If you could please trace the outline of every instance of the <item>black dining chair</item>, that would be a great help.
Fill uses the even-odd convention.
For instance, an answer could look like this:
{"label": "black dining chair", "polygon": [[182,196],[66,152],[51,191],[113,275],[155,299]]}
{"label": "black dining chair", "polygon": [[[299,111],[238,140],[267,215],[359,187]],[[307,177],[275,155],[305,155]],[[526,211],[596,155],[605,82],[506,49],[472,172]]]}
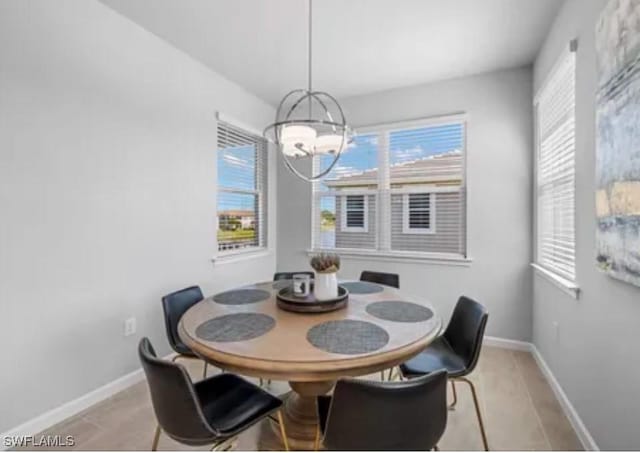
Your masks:
{"label": "black dining chair", "polygon": [[454,409],[457,399],[455,382],[460,381],[469,385],[472,395],[484,447],[488,451],[489,447],[475,387],[472,381],[466,378],[475,368],[478,361],[482,345],[484,333],[488,318],[488,312],[483,305],[467,297],[463,296],[458,300],[449,323],[443,334],[436,339],[422,352],[408,361],[400,365],[401,377],[410,379],[426,375],[440,369],[447,369],[452,387],[454,401],[449,408]]}
{"label": "black dining chair", "polygon": [[313,279],[315,276],[314,272],[308,271],[303,271],[299,272],[278,272],[274,274],[273,279],[274,281],[283,280],[289,280],[293,279],[293,276],[298,274],[307,275],[311,278]]}
{"label": "black dining chair", "polygon": [[396,288],[400,288],[399,275],[394,273],[389,273],[370,271],[362,271],[360,277],[360,281],[376,283]]}
{"label": "black dining chair", "polygon": [[[197,286],[192,286],[171,293],[166,295],[162,298],[162,302],[167,338],[172,349],[177,353],[172,360],[185,359],[190,359],[201,360],[201,358],[191,351],[189,347],[183,343],[178,334],[178,323],[185,312],[195,304],[204,299],[201,289]],[[206,377],[208,363],[204,360],[203,378]]]}
{"label": "black dining chair", "polygon": [[144,338],[139,342],[138,352],[148,383],[153,407],[158,423],[153,439],[152,450],[156,451],[161,431],[180,443],[193,446],[213,444],[212,450],[229,450],[238,435],[261,420],[275,413],[285,447],[288,451],[288,442],[281,412],[282,401],[276,397],[236,375],[224,373],[205,379],[194,384],[183,366],[174,362],[158,359],[148,338]]}
{"label": "black dining chair", "polygon": [[437,449],[437,444],[445,430],[447,422],[446,385],[448,375],[443,369],[423,377],[406,381],[382,383],[352,379],[342,379],[338,381],[332,396],[320,396],[317,400],[319,427],[316,435],[315,450],[319,449],[321,439],[325,449],[346,451],[367,450],[371,451],[408,450],[418,451]]}

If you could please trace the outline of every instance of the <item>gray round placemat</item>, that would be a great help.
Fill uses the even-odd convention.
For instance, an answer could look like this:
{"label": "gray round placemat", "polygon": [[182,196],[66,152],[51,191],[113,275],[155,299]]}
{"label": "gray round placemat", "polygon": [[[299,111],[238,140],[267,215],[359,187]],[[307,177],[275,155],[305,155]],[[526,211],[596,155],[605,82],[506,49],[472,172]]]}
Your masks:
{"label": "gray round placemat", "polygon": [[433,317],[433,312],[428,308],[414,303],[394,300],[382,301],[370,303],[366,307],[366,312],[375,317],[385,320],[399,322],[420,322],[428,320]]}
{"label": "gray round placemat", "polygon": [[389,340],[389,335],[386,330],[372,323],[363,321],[351,320],[339,320],[335,321],[330,321],[319,324],[310,329],[307,333],[307,340],[315,347],[331,353],[344,354],[361,354],[375,351],[385,346]]}
{"label": "gray round placemat", "polygon": [[222,342],[246,341],[263,335],[272,329],[276,323],[275,319],[265,314],[253,313],[237,313],[220,316],[209,320],[199,325],[196,329],[196,337],[207,341]]}
{"label": "gray round placemat", "polygon": [[270,298],[271,293],[267,291],[258,289],[237,289],[220,293],[213,296],[213,300],[218,303],[226,305],[238,305],[259,302]]}
{"label": "gray round placemat", "polygon": [[368,282],[347,282],[345,283],[341,283],[340,285],[348,290],[352,294],[368,294],[381,292],[385,289],[383,287],[377,284]]}

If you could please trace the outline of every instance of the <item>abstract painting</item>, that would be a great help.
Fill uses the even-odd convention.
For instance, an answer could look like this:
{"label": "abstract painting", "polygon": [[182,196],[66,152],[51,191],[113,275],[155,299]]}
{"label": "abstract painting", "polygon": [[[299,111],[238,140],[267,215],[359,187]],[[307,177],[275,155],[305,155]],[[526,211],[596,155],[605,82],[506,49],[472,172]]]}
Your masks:
{"label": "abstract painting", "polygon": [[598,85],[596,119],[596,192],[597,233],[596,243],[598,267],[615,278],[640,286],[640,0],[609,0],[596,25],[596,48],[598,64]]}

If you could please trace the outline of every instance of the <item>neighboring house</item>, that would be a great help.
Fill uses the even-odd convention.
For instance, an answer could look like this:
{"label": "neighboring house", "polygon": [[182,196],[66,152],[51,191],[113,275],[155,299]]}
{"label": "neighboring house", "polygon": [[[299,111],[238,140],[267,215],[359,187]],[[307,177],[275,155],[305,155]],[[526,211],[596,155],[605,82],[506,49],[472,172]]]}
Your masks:
{"label": "neighboring house", "polygon": [[465,250],[464,217],[463,157],[461,152],[455,151],[446,154],[442,154],[390,166],[390,219],[377,219],[377,200],[381,193],[377,191],[378,179],[378,169],[373,169],[324,181],[329,190],[337,192],[335,199],[335,248],[376,248],[377,232],[375,227],[379,224],[390,223],[390,249],[423,252],[458,253]]}
{"label": "neighboring house", "polygon": [[224,210],[218,212],[219,222],[219,229],[226,231],[232,231],[242,229],[255,229],[255,212],[252,210]]}

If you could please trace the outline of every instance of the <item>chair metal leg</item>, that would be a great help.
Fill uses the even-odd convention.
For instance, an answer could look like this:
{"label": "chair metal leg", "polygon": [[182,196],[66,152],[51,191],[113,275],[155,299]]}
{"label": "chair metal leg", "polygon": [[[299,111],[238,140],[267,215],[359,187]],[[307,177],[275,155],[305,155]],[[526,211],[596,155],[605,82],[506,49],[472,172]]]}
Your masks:
{"label": "chair metal leg", "polygon": [[262,378],[259,378],[259,386],[262,387],[264,386],[264,382]]}
{"label": "chair metal leg", "polygon": [[161,429],[159,425],[156,428],[152,443],[151,451],[156,451],[157,449],[158,444],[161,431]]}
{"label": "chair metal leg", "polygon": [[397,379],[402,382],[402,374],[399,367],[395,367],[391,369],[390,370],[388,380],[393,381]]}
{"label": "chair metal leg", "polygon": [[210,450],[211,451],[229,451],[234,449],[237,445],[237,437],[233,437],[214,443]]}
{"label": "chair metal leg", "polygon": [[454,380],[450,380],[451,385],[453,394],[453,400],[452,404],[447,408],[450,410],[454,410],[457,403],[457,393]]}
{"label": "chair metal leg", "polygon": [[380,373],[381,381],[385,381],[384,370],[380,371]]}
{"label": "chair metal leg", "polygon": [[470,387],[474,402],[476,412],[482,437],[483,442],[485,451],[489,451],[489,448],[487,438],[483,421],[480,409],[475,387],[473,383],[468,379],[461,377],[459,378],[455,378],[467,383]]}
{"label": "chair metal leg", "polygon": [[[176,362],[179,359],[187,359],[200,360],[199,358],[187,356],[184,356],[180,354],[176,354],[178,355],[173,356],[171,360],[172,362]],[[203,360],[204,365],[203,368],[203,379],[207,377],[208,362],[207,364],[207,362]],[[223,371],[222,368],[221,371]]]}
{"label": "chair metal leg", "polygon": [[285,447],[285,451],[289,451],[289,447],[288,440],[285,427],[281,410],[280,409],[277,413],[281,436]]}

